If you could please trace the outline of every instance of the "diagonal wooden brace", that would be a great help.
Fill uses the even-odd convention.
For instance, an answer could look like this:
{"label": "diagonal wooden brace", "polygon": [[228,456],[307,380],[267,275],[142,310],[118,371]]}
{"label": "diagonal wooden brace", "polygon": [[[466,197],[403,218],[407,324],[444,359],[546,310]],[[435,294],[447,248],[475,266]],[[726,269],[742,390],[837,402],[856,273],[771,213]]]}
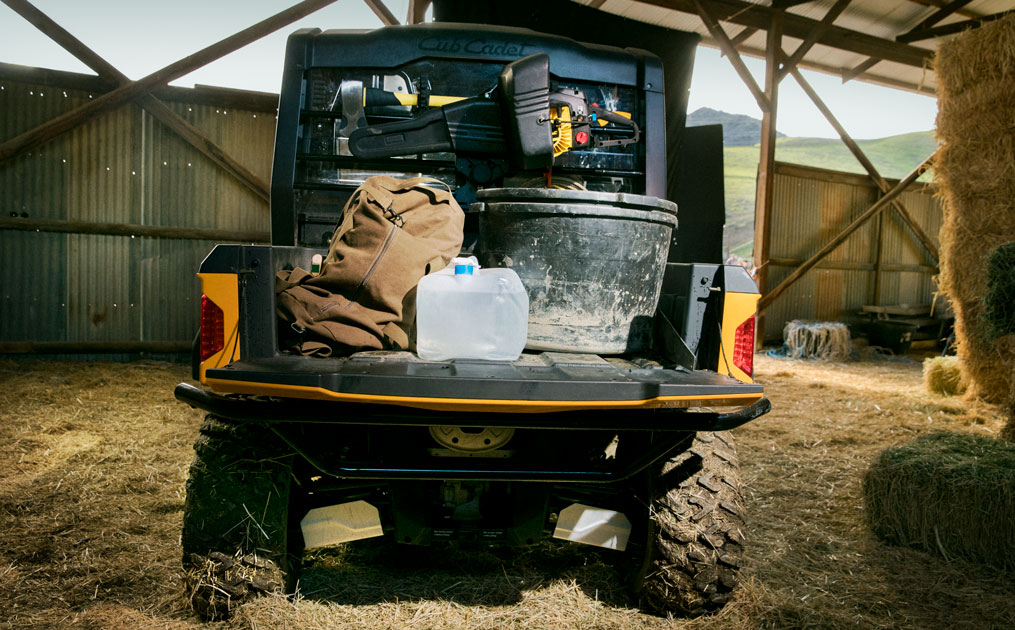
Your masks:
{"label": "diagonal wooden brace", "polygon": [[769,100],[757,83],[744,63],[739,53],[725,31],[709,11],[702,0],[693,0],[696,11],[713,38],[728,58],[739,76],[756,100],[762,112],[768,112],[771,107]]}
{"label": "diagonal wooden brace", "polygon": [[828,242],[793,271],[790,275],[783,279],[778,285],[761,297],[758,304],[758,312],[762,313],[769,305],[842,243],[869,219],[875,216],[894,200],[926,170],[936,155],[936,151],[904,178],[894,187],[888,191],[869,208],[857,217],[837,235]]}
{"label": "diagonal wooden brace", "polygon": [[[882,193],[887,193],[890,187],[888,182],[883,178],[862,150],[850,136],[817,94],[813,88],[804,78],[797,68],[791,67],[790,72],[804,91],[833,127],[847,147],[867,172],[871,179]],[[903,220],[930,255],[936,265],[939,260],[939,251],[937,246],[933,241],[914,220],[912,216],[900,202],[893,200],[892,204]]]}
{"label": "diagonal wooden brace", "polygon": [[[233,158],[226,151],[154,96],[147,94],[138,99],[141,106],[164,125],[265,201],[269,201],[269,192],[267,183]],[[119,86],[130,82],[129,78],[46,15],[26,0],[0,0],[103,78]]]}

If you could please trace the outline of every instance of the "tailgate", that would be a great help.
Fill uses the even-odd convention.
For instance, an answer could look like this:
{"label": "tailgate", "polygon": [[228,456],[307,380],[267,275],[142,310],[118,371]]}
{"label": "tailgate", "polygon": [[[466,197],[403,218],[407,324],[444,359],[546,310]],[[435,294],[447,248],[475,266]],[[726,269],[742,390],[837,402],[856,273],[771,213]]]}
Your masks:
{"label": "tailgate", "polygon": [[442,411],[480,411],[526,413],[607,409],[715,407],[752,405],[763,397],[763,386],[744,382],[714,372],[666,369],[648,360],[629,361],[624,359],[550,352],[527,354],[513,362],[459,360],[436,362],[422,360],[408,352],[361,352],[339,360],[289,356],[234,361],[225,367],[208,369],[203,382],[217,392],[354,403],[396,405]]}

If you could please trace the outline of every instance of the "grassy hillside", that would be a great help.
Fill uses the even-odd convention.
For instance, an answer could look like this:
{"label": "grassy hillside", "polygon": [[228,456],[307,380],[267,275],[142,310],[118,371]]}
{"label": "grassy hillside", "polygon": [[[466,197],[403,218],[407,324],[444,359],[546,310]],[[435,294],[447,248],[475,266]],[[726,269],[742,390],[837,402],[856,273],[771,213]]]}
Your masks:
{"label": "grassy hillside", "polygon": [[[723,125],[723,138],[724,146],[730,147],[735,146],[755,146],[760,140],[761,120],[746,115],[732,114],[704,107],[688,114],[686,124],[692,126],[719,124]],[[777,138],[785,135],[777,132]]]}
{"label": "grassy hillside", "polygon": [[[727,218],[725,244],[730,251],[744,257],[749,257],[753,248],[754,199],[759,151],[759,145],[749,146],[729,146],[724,149]],[[902,178],[934,151],[935,142],[932,131],[905,134],[878,139],[856,141],[882,175],[888,178]],[[776,144],[776,160],[780,161],[862,174],[864,170],[841,141],[837,139],[809,138],[779,138]]]}

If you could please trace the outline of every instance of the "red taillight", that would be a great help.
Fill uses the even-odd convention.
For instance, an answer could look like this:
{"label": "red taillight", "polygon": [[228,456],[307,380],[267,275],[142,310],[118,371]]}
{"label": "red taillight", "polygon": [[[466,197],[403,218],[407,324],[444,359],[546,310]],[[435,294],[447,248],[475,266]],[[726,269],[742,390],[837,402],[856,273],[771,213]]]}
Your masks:
{"label": "red taillight", "polygon": [[201,303],[200,361],[205,360],[223,349],[225,343],[224,330],[224,315],[223,310],[204,294]]}
{"label": "red taillight", "polygon": [[753,377],[753,361],[755,341],[755,315],[752,315],[746,320],[736,329],[733,353],[733,364],[749,376]]}

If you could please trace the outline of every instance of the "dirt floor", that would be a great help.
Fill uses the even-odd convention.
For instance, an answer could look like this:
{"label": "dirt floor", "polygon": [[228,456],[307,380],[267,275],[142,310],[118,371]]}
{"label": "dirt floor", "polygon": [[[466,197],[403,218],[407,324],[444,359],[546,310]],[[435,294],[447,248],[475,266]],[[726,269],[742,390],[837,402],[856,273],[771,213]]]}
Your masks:
{"label": "dirt floor", "polygon": [[[426,550],[411,553],[368,542],[308,558],[297,601],[265,597],[242,608],[231,622],[206,627],[259,629],[504,628],[1015,628],[1015,580],[994,570],[879,543],[865,526],[859,478],[879,452],[928,431],[947,430],[996,436],[1003,422],[992,409],[924,392],[919,361],[887,360],[835,364],[789,361],[758,355],[757,372],[775,406],[771,415],[734,431],[745,476],[749,520],[747,576],[734,601],[716,616],[693,620],[663,619],[639,613],[602,555],[587,548],[546,545],[522,552]],[[172,399],[172,386],[188,377],[189,366],[160,363],[107,364],[2,361],[0,369],[0,621],[9,628],[206,628],[189,610],[179,576],[179,537],[185,477],[201,415]]]}

